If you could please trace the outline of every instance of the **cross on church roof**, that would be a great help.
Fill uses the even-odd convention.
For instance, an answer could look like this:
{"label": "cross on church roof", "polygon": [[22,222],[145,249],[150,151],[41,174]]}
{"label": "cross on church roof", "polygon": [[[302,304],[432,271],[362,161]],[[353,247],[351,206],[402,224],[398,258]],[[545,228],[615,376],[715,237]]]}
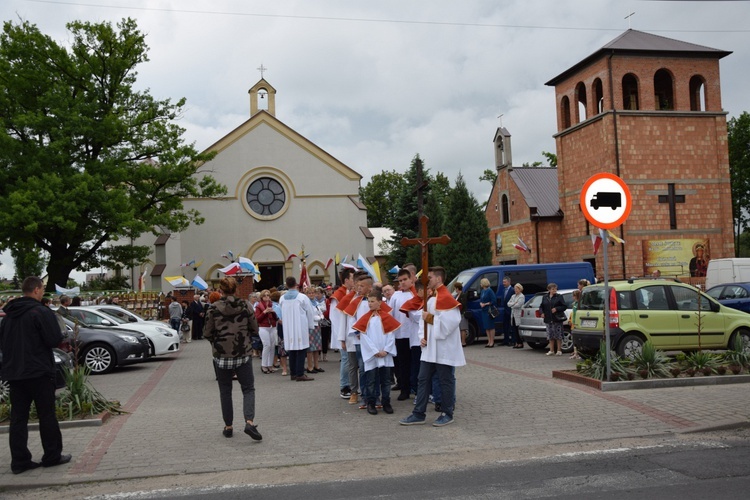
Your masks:
{"label": "cross on church roof", "polygon": [[264,67],[265,66],[261,63],[260,67],[256,68],[258,70],[261,72],[261,79],[265,78],[264,77],[264,71],[268,70],[268,68]]}

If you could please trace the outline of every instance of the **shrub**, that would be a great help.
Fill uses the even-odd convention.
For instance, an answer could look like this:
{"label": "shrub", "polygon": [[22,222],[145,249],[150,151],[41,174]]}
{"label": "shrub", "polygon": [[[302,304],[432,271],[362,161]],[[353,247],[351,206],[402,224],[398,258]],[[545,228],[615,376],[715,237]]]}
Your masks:
{"label": "shrub", "polygon": [[[586,360],[579,371],[584,375],[599,380],[606,380],[606,346],[604,342],[601,342],[599,351],[594,357]],[[610,351],[610,367],[613,375],[617,371],[619,379],[629,375],[626,361],[618,356],[615,352]]]}
{"label": "shrub", "polygon": [[641,350],[633,355],[631,363],[634,369],[644,378],[655,378],[668,377],[670,373],[671,363],[666,355],[654,347],[652,341],[646,341]]}
{"label": "shrub", "polygon": [[688,367],[693,369],[696,372],[701,370],[704,374],[713,372],[719,366],[719,361],[715,355],[711,353],[703,351],[695,351],[688,355],[685,362]]}
{"label": "shrub", "polygon": [[744,367],[750,366],[750,351],[741,335],[736,334],[734,338],[734,342],[731,349],[724,352],[722,356],[723,360],[729,364]]}

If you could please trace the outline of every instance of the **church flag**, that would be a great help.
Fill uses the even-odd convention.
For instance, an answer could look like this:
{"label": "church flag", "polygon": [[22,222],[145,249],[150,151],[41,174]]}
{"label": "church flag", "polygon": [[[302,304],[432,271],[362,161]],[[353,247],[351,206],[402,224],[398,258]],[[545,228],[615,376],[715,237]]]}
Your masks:
{"label": "church flag", "polygon": [[286,259],[286,261],[290,261],[294,258],[298,256],[297,255],[293,253],[290,253]]}
{"label": "church flag", "polygon": [[231,275],[235,274],[241,270],[240,266],[237,262],[233,262],[223,268],[219,269],[218,271],[223,273],[227,275]]}
{"label": "church flag", "polygon": [[165,280],[169,282],[172,286],[179,287],[185,287],[190,286],[190,284],[187,279],[183,276],[171,276],[169,277],[164,277]]}
{"label": "church flag", "polygon": [[80,287],[77,286],[69,289],[67,288],[62,287],[56,284],[55,285],[56,294],[61,295],[63,295],[76,296],[80,294]]}
{"label": "church flag", "polygon": [[325,270],[327,270],[334,261],[334,259],[333,258],[329,258],[325,266]]}
{"label": "church flag", "polygon": [[397,274],[400,270],[400,268],[397,264],[387,271],[390,273],[395,274]]}
{"label": "church flag", "polygon": [[365,258],[363,258],[361,254],[358,254],[357,265],[362,269],[366,271],[374,280],[379,281],[379,278],[375,272],[374,268],[372,266]]}
{"label": "church flag", "polygon": [[203,278],[199,277],[201,276],[197,274],[196,275],[191,283],[192,286],[200,290],[206,290],[208,289],[208,285]]}
{"label": "church flag", "polygon": [[381,274],[379,264],[380,263],[376,260],[372,265],[373,268],[377,277],[376,276],[376,281],[381,282],[382,284]]}
{"label": "church flag", "polygon": [[607,230],[607,233],[611,239],[618,243],[623,244],[625,244],[625,241],[622,239],[618,237],[613,233],[611,231]]}
{"label": "church flag", "polygon": [[519,236],[518,238],[518,243],[514,244],[514,247],[519,251],[531,253],[531,251],[528,247]]}
{"label": "church flag", "polygon": [[339,253],[337,252],[335,256],[335,264],[338,265],[341,263],[341,258]]}
{"label": "church flag", "polygon": [[305,291],[311,284],[308,274],[306,264],[303,262],[301,265],[301,270],[299,284],[300,290]]}

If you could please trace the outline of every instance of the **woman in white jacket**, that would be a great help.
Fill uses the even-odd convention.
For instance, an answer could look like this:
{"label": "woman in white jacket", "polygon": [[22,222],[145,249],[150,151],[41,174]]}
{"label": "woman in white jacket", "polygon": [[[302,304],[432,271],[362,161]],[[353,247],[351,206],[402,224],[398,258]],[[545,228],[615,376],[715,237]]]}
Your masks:
{"label": "woman in white jacket", "polygon": [[521,318],[521,311],[525,302],[525,297],[523,293],[523,287],[519,282],[514,285],[514,293],[508,301],[508,305],[511,309],[512,314],[511,321],[511,325],[512,339],[514,339],[514,349],[521,349],[524,347],[523,342],[519,334],[518,328]]}

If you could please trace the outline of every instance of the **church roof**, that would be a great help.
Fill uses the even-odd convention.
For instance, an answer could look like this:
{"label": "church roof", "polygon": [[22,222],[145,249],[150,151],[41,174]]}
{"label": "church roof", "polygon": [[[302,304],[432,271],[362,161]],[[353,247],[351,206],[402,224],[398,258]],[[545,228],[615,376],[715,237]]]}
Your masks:
{"label": "church roof", "polygon": [[635,30],[629,28],[628,30],[564,72],[547,82],[546,85],[553,86],[597,60],[610,54],[629,55],[651,55],[655,53],[662,55],[677,57],[706,57],[720,59],[732,53],[731,51],[725,51]]}
{"label": "church roof", "polygon": [[536,208],[536,214],[540,217],[557,217],[562,215],[559,204],[558,179],[558,172],[556,168],[542,167],[514,167],[509,172],[510,177],[519,189],[523,196],[526,203],[532,211]]}

